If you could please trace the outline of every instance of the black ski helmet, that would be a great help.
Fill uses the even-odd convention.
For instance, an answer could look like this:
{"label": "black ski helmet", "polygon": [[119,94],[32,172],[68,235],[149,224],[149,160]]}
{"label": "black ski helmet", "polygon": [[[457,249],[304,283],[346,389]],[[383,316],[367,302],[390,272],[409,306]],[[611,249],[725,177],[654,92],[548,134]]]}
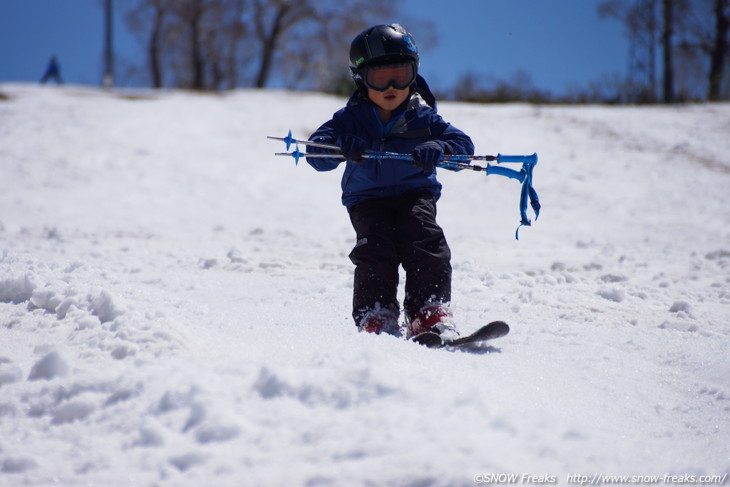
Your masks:
{"label": "black ski helmet", "polygon": [[374,26],[363,31],[352,41],[349,54],[351,72],[356,83],[361,79],[361,70],[369,66],[411,61],[414,65],[414,72],[417,73],[419,61],[418,49],[412,35],[408,31],[398,24],[387,24]]}

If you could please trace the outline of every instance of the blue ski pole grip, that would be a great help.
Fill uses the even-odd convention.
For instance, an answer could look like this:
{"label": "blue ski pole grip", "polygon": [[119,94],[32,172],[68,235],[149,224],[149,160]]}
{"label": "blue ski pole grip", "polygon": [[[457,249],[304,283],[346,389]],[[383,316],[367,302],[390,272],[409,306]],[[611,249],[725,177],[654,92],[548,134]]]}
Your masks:
{"label": "blue ski pole grip", "polygon": [[530,165],[534,165],[537,164],[538,158],[537,152],[530,155],[509,155],[497,154],[497,163],[522,163]]}

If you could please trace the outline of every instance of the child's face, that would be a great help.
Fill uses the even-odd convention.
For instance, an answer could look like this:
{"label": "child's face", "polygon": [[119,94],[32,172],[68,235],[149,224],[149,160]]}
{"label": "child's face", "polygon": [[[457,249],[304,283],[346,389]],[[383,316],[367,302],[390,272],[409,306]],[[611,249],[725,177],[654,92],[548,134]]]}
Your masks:
{"label": "child's face", "polygon": [[400,90],[392,86],[385,91],[377,91],[372,89],[368,89],[368,96],[370,100],[383,110],[390,111],[394,110],[406,100],[409,94],[409,88],[407,88]]}

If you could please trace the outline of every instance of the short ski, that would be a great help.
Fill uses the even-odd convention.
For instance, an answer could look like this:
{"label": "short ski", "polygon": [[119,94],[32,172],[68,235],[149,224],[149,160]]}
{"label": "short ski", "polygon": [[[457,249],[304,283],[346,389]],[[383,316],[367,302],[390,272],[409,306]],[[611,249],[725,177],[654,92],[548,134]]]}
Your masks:
{"label": "short ski", "polygon": [[468,335],[451,340],[444,340],[439,334],[431,332],[422,333],[411,338],[412,341],[430,348],[457,347],[467,346],[476,344],[504,336],[509,333],[509,327],[506,322],[498,321],[494,321],[478,329],[474,332]]}

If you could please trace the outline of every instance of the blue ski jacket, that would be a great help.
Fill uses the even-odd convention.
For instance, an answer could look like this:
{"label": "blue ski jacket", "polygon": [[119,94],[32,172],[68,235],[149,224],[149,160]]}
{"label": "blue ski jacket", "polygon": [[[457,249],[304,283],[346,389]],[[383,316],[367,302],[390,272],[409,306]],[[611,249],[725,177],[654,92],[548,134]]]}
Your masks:
{"label": "blue ski jacket", "polygon": [[[390,122],[383,126],[373,102],[356,92],[350,99],[346,106],[334,114],[332,119],[324,124],[311,135],[309,140],[337,145],[340,136],[348,134],[364,138],[369,150],[403,153],[410,153],[418,145],[427,141],[438,141],[443,146],[445,154],[473,155],[474,147],[470,138],[460,130],[443,120],[436,110],[436,103],[424,80],[418,76],[419,88],[394,112]],[[341,184],[342,188],[342,202],[348,209],[358,203],[372,199],[399,196],[406,193],[424,191],[431,192],[437,200],[440,196],[442,185],[436,178],[436,169],[429,173],[425,173],[407,161],[391,159],[364,159],[358,163],[347,161]],[[306,161],[318,171],[330,171],[338,167],[342,160],[309,156]],[[309,154],[333,152],[328,150],[309,146],[307,150]]]}

